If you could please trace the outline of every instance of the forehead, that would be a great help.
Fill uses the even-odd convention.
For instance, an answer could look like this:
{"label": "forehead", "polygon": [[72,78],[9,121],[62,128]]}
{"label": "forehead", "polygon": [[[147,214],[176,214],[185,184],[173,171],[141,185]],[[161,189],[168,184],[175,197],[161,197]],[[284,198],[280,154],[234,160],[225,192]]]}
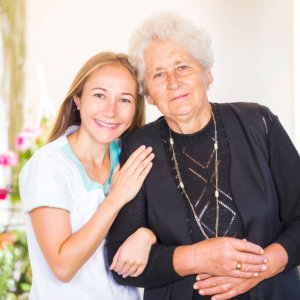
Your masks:
{"label": "forehead", "polygon": [[197,61],[189,52],[186,47],[182,46],[177,43],[170,40],[154,40],[147,49],[144,53],[144,58],[146,66],[146,69],[164,68],[165,65],[183,62],[184,61],[192,61],[196,62]]}
{"label": "forehead", "polygon": [[84,87],[88,86],[97,85],[101,85],[98,87],[108,88],[108,87],[112,88],[116,87],[121,88],[136,88],[137,84],[135,79],[130,71],[124,66],[115,64],[105,65],[99,68],[89,75],[85,83]]}

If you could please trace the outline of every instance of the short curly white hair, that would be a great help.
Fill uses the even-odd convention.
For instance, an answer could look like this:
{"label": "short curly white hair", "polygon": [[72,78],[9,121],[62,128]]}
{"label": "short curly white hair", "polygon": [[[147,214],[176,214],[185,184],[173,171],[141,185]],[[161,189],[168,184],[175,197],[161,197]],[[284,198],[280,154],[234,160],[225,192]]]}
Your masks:
{"label": "short curly white hair", "polygon": [[153,40],[157,39],[164,40],[170,40],[180,45],[184,45],[192,56],[196,58],[206,70],[211,70],[214,61],[211,43],[211,40],[204,28],[195,26],[191,21],[181,16],[176,12],[168,11],[164,11],[151,15],[143,20],[131,36],[129,43],[129,60],[136,70],[140,93],[144,94],[146,90],[144,82],[145,68],[144,53],[148,48]]}

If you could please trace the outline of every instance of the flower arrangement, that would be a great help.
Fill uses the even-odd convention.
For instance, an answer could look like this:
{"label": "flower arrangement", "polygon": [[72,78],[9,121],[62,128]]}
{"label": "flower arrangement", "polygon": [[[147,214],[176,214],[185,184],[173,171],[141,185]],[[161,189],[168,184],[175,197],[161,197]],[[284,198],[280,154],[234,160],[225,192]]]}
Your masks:
{"label": "flower arrangement", "polygon": [[5,168],[11,168],[12,174],[12,183],[10,187],[0,187],[0,200],[5,200],[9,194],[11,203],[16,203],[20,201],[19,190],[19,182],[18,178],[21,170],[25,164],[31,157],[35,151],[41,147],[46,141],[49,131],[49,126],[47,118],[42,118],[41,123],[39,127],[30,126],[21,131],[15,138],[15,151],[10,150],[4,153],[0,153],[0,167],[1,165]]}
{"label": "flower arrangement", "polygon": [[0,300],[5,300],[28,299],[28,293],[31,287],[31,271],[27,246],[26,233],[18,230],[10,230],[10,228],[14,228],[15,224],[10,224],[15,212],[22,210],[17,206],[20,206],[19,184],[19,174],[26,162],[30,159],[34,152],[42,146],[46,141],[50,127],[46,118],[43,118],[39,127],[37,128],[30,126],[18,133],[15,139],[15,151],[10,150],[4,153],[0,153],[0,167],[11,170],[12,178],[10,186],[0,187],[0,201],[11,201],[11,206],[8,221],[4,228],[3,232],[0,232]]}

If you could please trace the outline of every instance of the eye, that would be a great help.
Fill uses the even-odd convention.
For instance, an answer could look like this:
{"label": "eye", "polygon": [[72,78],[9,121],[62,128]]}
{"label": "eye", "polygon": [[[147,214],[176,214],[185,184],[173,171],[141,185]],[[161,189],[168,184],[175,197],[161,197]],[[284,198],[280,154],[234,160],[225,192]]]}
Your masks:
{"label": "eye", "polygon": [[156,74],[155,73],[154,78],[158,78],[163,76],[164,74],[165,73],[161,72]]}
{"label": "eye", "polygon": [[187,70],[188,68],[188,66],[184,65],[180,66],[177,68],[181,71]]}
{"label": "eye", "polygon": [[94,95],[96,97],[102,99],[104,99],[105,95],[101,93],[98,93]]}
{"label": "eye", "polygon": [[121,97],[120,102],[125,103],[131,103],[131,100],[126,98],[122,98]]}

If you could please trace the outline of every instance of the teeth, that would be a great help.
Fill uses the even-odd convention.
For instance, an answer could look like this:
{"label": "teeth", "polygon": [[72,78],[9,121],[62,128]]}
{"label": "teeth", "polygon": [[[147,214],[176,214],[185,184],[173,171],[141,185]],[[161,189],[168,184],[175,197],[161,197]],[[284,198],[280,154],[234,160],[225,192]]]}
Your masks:
{"label": "teeth", "polygon": [[102,126],[109,128],[112,128],[116,126],[116,124],[110,124],[104,123],[100,121],[96,120],[96,122]]}

